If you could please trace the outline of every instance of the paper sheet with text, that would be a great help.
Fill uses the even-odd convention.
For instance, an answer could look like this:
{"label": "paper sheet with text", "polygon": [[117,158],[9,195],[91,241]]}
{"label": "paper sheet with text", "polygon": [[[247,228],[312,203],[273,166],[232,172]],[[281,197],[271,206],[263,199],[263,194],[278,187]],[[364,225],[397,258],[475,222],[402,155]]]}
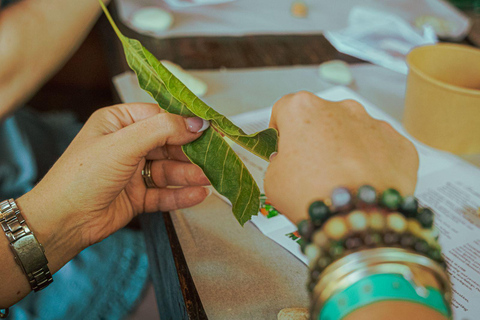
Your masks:
{"label": "paper sheet with text", "polygon": [[[441,232],[440,241],[448,266],[453,288],[453,307],[455,319],[477,319],[480,312],[480,247],[480,169],[465,162],[453,155],[430,148],[418,142],[407,133],[400,123],[349,89],[342,87],[336,87],[318,94],[322,98],[333,101],[352,99],[361,103],[372,117],[388,122],[398,131],[414,143],[419,153],[420,163],[416,195],[421,203],[434,209],[436,213],[435,223]],[[262,233],[282,246],[303,262],[307,263],[306,259],[302,254],[297,243],[299,237],[296,231],[296,226],[283,215],[268,218],[260,213],[251,220]],[[248,133],[259,131],[268,127],[271,111],[271,107],[238,115],[230,119]],[[233,144],[232,147],[247,166],[263,193],[263,179],[269,163],[253,155],[238,145]]]}

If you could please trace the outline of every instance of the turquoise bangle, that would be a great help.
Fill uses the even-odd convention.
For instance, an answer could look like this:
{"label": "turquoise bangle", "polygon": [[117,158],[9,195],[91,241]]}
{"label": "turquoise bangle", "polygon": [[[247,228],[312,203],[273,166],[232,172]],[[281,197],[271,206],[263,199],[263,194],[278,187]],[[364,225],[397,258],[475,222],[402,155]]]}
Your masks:
{"label": "turquoise bangle", "polygon": [[402,275],[396,274],[375,274],[367,277],[357,282],[343,291],[334,295],[327,300],[317,320],[340,320],[352,312],[362,307],[381,301],[390,301],[394,300],[401,301],[408,301],[424,305],[439,312],[447,318],[451,319],[451,310],[447,305],[442,295],[438,290],[431,287],[426,288],[427,292],[426,297],[420,296],[410,282],[405,279]]}

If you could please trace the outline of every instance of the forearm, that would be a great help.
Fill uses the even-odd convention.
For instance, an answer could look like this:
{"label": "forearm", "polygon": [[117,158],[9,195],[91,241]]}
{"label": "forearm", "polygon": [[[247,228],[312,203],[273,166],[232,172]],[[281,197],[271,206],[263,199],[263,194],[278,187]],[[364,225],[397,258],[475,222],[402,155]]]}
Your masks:
{"label": "forearm", "polygon": [[[48,203],[43,203],[43,196],[35,194],[35,190],[16,200],[17,205],[25,219],[28,226],[34,233],[38,241],[43,245],[48,262],[48,266],[52,275],[56,272],[66,263],[82,250],[78,244],[79,238],[75,229],[71,227],[71,223],[59,220],[55,213],[55,208],[51,208]],[[20,266],[16,264],[6,236],[0,234],[0,257],[2,257],[0,277],[0,309],[6,308],[11,306],[25,297],[31,290],[29,283]],[[0,227],[0,233],[4,232]]]}
{"label": "forearm", "polygon": [[[0,11],[0,61],[2,61],[0,69],[0,117],[3,117],[17,106],[26,101],[66,60],[76,49],[89,31],[99,14],[100,10],[98,0],[84,0],[80,1],[66,0],[25,0],[10,6],[4,10]],[[110,0],[102,0],[106,3]]]}

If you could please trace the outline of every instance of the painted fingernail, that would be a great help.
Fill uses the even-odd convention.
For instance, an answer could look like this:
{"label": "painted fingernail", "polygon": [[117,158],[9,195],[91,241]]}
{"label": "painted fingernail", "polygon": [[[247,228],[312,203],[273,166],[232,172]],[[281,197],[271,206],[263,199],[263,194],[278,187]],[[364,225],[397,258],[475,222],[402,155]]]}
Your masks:
{"label": "painted fingernail", "polygon": [[204,188],[206,193],[206,197],[209,197],[212,193],[212,189],[208,187],[206,187]]}
{"label": "painted fingernail", "polygon": [[270,155],[269,160],[270,161],[272,161],[278,154],[278,152],[274,152]]}
{"label": "painted fingernail", "polygon": [[203,119],[198,117],[191,117],[185,119],[188,130],[193,133],[199,133],[205,131],[210,125],[209,121]]}

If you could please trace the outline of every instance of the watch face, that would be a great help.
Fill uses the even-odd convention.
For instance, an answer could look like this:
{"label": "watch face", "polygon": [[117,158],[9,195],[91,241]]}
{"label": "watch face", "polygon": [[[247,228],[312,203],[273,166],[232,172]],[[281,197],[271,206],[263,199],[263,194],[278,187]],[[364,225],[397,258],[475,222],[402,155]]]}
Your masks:
{"label": "watch face", "polygon": [[15,241],[11,244],[12,248],[15,252],[16,256],[20,262],[24,270],[27,275],[42,268],[47,265],[48,262],[40,245],[37,240],[33,234],[28,234]]}

